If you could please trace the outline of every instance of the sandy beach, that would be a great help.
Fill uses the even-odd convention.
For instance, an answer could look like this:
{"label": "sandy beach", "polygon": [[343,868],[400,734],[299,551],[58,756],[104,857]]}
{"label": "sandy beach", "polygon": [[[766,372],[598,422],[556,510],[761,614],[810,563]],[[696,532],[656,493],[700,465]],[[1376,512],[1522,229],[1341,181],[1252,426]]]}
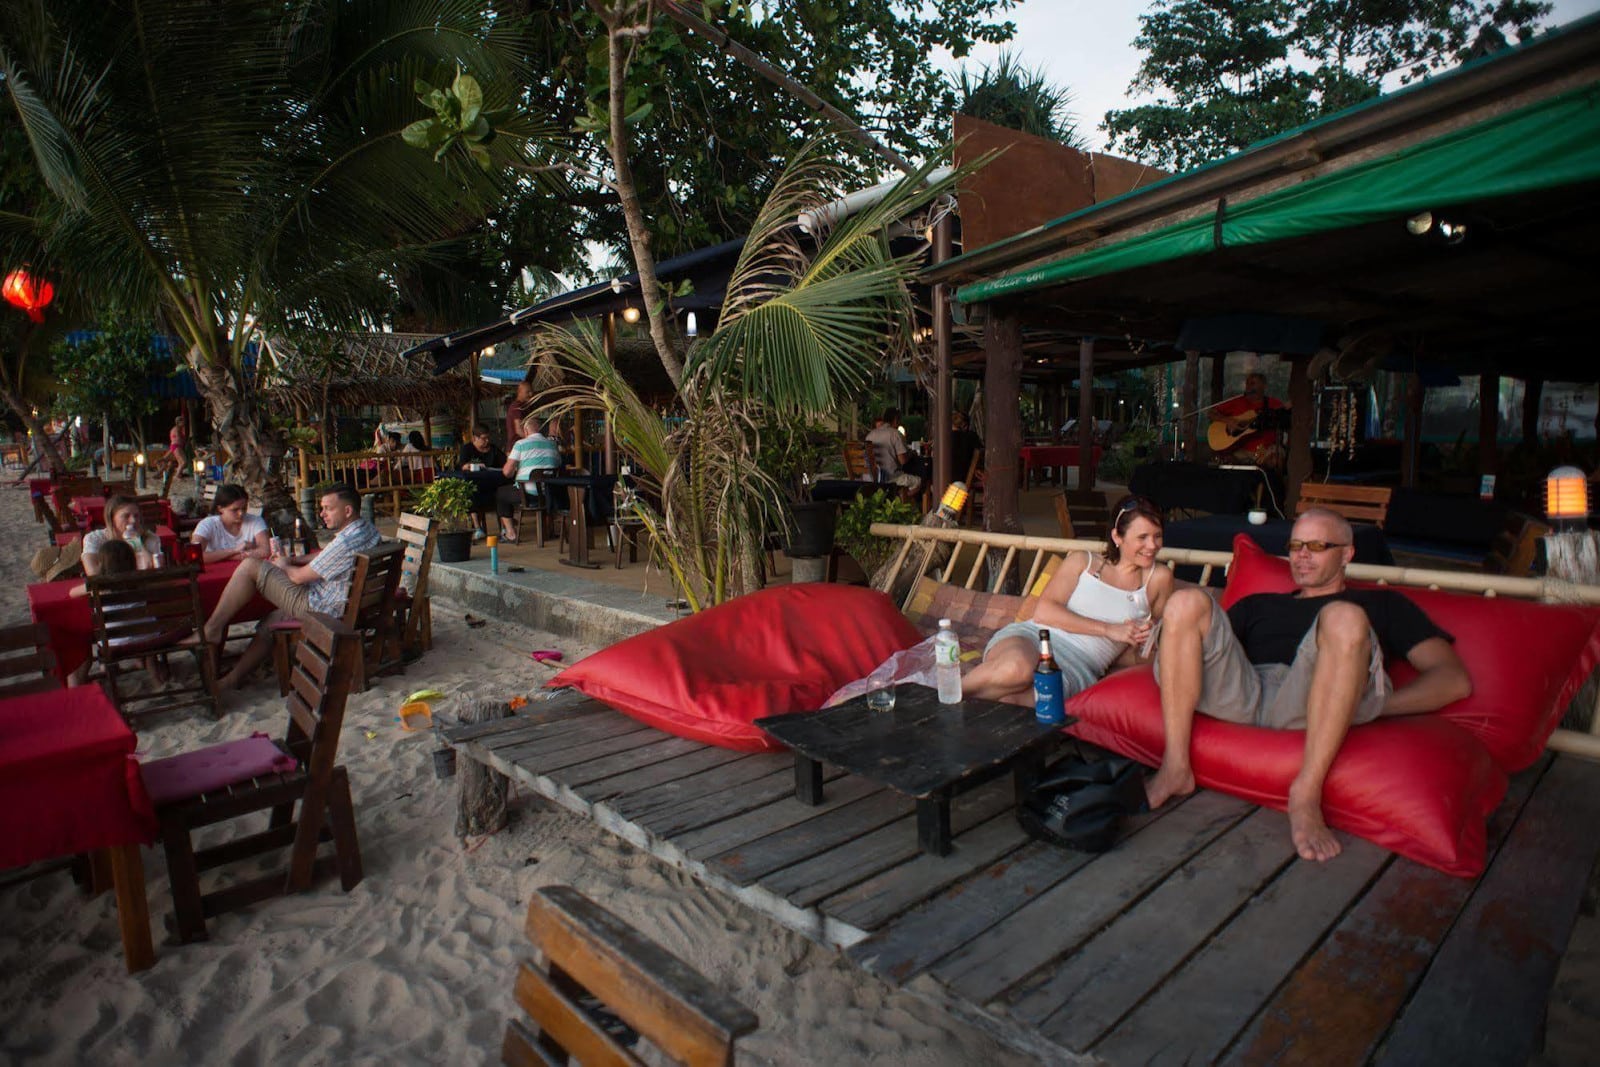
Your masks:
{"label": "sandy beach", "polygon": [[[123,968],[111,894],[86,901],[61,871],[0,892],[0,1062],[35,1064],[468,1064],[498,1062],[516,964],[529,948],[521,927],[530,890],[554,882],[578,887],[699,968],[761,1015],[762,1028],[738,1046],[743,1064],[1020,1064],[1031,1062],[911,995],[889,989],[840,958],[540,798],[518,796],[507,831],[463,846],[454,836],[456,784],[433,777],[431,737],[402,732],[394,714],[404,695],[427,685],[464,698],[530,696],[554,672],[528,659],[531,648],[561,648],[570,660],[591,651],[561,638],[500,623],[469,630],[459,607],[435,602],[435,647],[422,661],[350,698],[340,752],[352,778],[366,879],[349,895],[333,884],[209,920],[210,941],[181,947],[163,943],[171,899],[160,849],[144,850],[158,961],[152,969],[130,977]],[[140,751],[155,758],[259,730],[282,733],[282,703],[270,678],[228,699],[223,721],[173,715],[140,723]],[[0,621],[26,621],[27,557],[45,541],[23,490],[0,489],[0,539],[18,548],[0,561]]]}

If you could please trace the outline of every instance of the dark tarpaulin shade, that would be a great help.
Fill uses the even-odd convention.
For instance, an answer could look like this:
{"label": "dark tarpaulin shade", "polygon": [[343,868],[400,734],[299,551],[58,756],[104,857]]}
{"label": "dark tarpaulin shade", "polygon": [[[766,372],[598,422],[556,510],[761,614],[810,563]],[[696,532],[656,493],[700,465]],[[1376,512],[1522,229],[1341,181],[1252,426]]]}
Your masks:
{"label": "dark tarpaulin shade", "polygon": [[964,304],[982,303],[1080,279],[1116,273],[1229,248],[1246,247],[1317,234],[1467,202],[1503,197],[1600,179],[1600,87],[1589,85],[1450,133],[1393,154],[1236,204],[1226,203],[1202,216],[1104,247],[960,288],[956,298]]}

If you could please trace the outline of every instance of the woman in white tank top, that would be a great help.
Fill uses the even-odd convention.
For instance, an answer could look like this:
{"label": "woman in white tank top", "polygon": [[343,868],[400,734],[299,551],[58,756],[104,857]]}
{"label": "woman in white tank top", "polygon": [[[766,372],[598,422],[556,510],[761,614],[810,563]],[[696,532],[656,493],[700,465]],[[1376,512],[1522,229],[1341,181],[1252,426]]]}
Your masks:
{"label": "woman in white tank top", "polygon": [[1154,559],[1162,546],[1163,519],[1159,510],[1145,498],[1130,496],[1118,504],[1111,526],[1110,543],[1103,555],[1075,552],[1066,557],[1042,593],[1032,621],[1012,623],[996,632],[987,645],[983,662],[963,679],[963,695],[1032,705],[1033,674],[1039,659],[1039,630],[1050,631],[1052,654],[1062,673],[1067,698],[1097,682],[1118,659],[1143,644],[1161,613],[1173,586],[1172,572]]}

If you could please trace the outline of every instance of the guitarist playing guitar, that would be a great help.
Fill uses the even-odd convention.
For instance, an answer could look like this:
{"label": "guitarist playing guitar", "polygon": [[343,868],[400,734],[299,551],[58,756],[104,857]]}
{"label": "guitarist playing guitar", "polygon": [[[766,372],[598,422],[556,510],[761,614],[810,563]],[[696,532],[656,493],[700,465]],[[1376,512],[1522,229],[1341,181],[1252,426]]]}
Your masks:
{"label": "guitarist playing guitar", "polygon": [[1280,438],[1278,412],[1288,409],[1283,402],[1267,395],[1265,375],[1255,371],[1245,377],[1245,392],[1218,405],[1213,409],[1218,418],[1208,429],[1208,444],[1221,462],[1253,465],[1271,469],[1281,469],[1285,454]]}

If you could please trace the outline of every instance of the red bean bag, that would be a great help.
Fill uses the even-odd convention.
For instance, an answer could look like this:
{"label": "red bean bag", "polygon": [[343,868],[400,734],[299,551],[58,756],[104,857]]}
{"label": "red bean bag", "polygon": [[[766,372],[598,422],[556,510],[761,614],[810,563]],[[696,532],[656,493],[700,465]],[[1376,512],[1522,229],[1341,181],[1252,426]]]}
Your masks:
{"label": "red bean bag", "polygon": [[[1475,737],[1439,716],[1417,716],[1382,720],[1350,730],[1327,780],[1322,803],[1328,824],[1453,875],[1476,876],[1485,863],[1486,819],[1504,796],[1508,779]],[[1304,731],[1281,731],[1238,725],[1199,715],[1194,724],[1191,755],[1198,784],[1284,811],[1289,788],[1301,765]],[[1118,672],[1075,697],[1065,709],[1080,720],[1069,731],[1087,741],[1156,767],[1165,748],[1159,694],[1149,667]]]}
{"label": "red bean bag", "polygon": [[548,683],[555,687],[573,687],[641,721],[675,735],[726,748],[765,752],[782,748],[751,722],[768,715],[821,708],[830,694],[849,681],[866,676],[893,653],[917,643],[922,637],[885,594],[865,588],[823,583],[803,583],[756,592],[620,642],[567,668]]}
{"label": "red bean bag", "polygon": [[[1473,682],[1473,694],[1437,712],[1478,738],[1501,767],[1512,774],[1534,763],[1570,702],[1600,660],[1600,607],[1542,604],[1505,597],[1489,597],[1394,586],[1396,590],[1422,608],[1435,623],[1455,637],[1455,647]],[[1225,607],[1253,593],[1291,591],[1295,588],[1286,559],[1267,555],[1243,534],[1234,540],[1234,562],[1222,600]],[[1391,662],[1388,670],[1397,687],[1416,676],[1408,662]],[[1372,582],[1351,584],[1372,588]]]}

